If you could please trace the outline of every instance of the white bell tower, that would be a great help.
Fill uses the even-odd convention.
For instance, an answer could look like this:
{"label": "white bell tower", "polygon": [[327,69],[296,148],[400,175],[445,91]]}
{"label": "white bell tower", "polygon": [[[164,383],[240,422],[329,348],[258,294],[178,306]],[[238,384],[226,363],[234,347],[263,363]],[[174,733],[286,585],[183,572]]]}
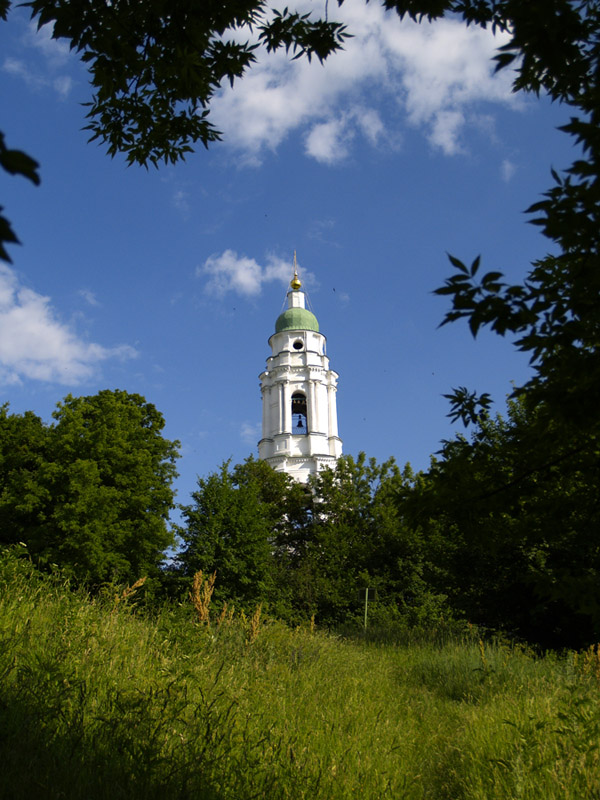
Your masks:
{"label": "white bell tower", "polygon": [[287,296],[288,307],[276,320],[274,333],[269,339],[272,355],[268,357],[265,371],[260,376],[262,400],[262,438],[258,445],[260,459],[265,460],[276,470],[285,472],[299,482],[307,482],[308,476],[327,466],[333,468],[342,451],[342,442],[338,435],[336,397],[338,374],[329,368],[329,360],[326,354],[326,338],[320,333],[317,318],[305,306],[305,296],[297,273],[296,258],[294,253],[294,273]]}

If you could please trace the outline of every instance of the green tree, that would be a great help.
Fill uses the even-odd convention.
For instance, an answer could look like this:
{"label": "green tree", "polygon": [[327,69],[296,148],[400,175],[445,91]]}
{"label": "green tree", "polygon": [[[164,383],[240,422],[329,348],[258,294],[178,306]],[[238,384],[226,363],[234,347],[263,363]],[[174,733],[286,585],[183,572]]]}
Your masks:
{"label": "green tree", "polygon": [[275,472],[267,463],[250,457],[242,464],[230,468],[230,461],[223,463],[219,471],[198,479],[198,488],[192,495],[193,504],[183,507],[184,525],[179,532],[185,546],[179,556],[181,574],[189,579],[198,569],[208,574],[217,571],[215,598],[245,603],[268,602],[273,609],[281,604],[280,585],[278,579],[278,553],[288,521],[286,509],[298,504],[298,495],[303,490],[283,473]]}
{"label": "green tree", "polygon": [[[553,243],[555,251],[534,263],[523,282],[509,286],[497,270],[481,275],[479,257],[469,266],[455,257],[450,259],[456,271],[436,293],[450,296],[453,304],[443,323],[465,318],[474,337],[483,325],[502,335],[513,335],[517,348],[529,354],[534,370],[532,378],[514,393],[525,398],[531,410],[542,405],[550,426],[565,440],[597,422],[596,398],[600,392],[599,326],[600,272],[600,138],[598,134],[600,119],[600,6],[596,0],[548,0],[523,3],[518,0],[451,0],[431,3],[431,17],[455,10],[467,21],[510,32],[511,38],[496,57],[498,67],[516,66],[515,90],[546,94],[574,110],[569,123],[563,127],[583,153],[562,176],[553,170],[554,185],[541,200],[530,206],[531,219]],[[452,415],[470,423],[489,407],[490,397],[461,389],[454,391]],[[407,0],[393,5],[414,15],[420,0]],[[561,431],[555,427],[561,419]]]}
{"label": "green tree", "polygon": [[290,530],[293,540],[288,542],[287,554],[289,565],[288,585],[292,588],[293,603],[306,614],[315,614],[321,624],[337,625],[362,614],[362,607],[359,595],[367,587],[377,590],[380,606],[408,624],[424,621],[423,614],[426,606],[432,609],[439,604],[430,593],[424,576],[426,552],[419,529],[411,527],[405,523],[399,498],[415,480],[409,466],[401,473],[393,458],[381,464],[361,453],[356,460],[347,455],[338,460],[335,469],[321,471],[310,481],[309,510],[305,524]]}
{"label": "green tree", "polygon": [[40,418],[29,411],[21,415],[9,414],[9,406],[7,402],[0,409],[0,543],[5,544],[14,544],[20,541],[32,542],[40,525],[44,522],[47,508],[50,500],[50,493],[42,478],[42,473],[49,460],[49,431]]}
{"label": "green tree", "polygon": [[3,542],[23,541],[28,545],[31,555],[41,564],[56,564],[77,579],[95,587],[105,581],[132,581],[144,575],[156,576],[165,550],[174,541],[167,524],[174,497],[171,483],[176,474],[177,443],[162,438],[164,419],[154,406],[138,395],[118,390],[104,390],[93,396],[75,398],[70,395],[56,407],[53,425],[43,426],[35,415],[10,416],[5,408],[0,424],[12,434],[3,440],[1,511]]}
{"label": "green tree", "polygon": [[432,580],[435,589],[448,595],[450,604],[474,623],[502,630],[547,647],[582,647],[597,641],[600,631],[600,512],[597,489],[600,473],[600,443],[598,438],[582,437],[565,444],[549,425],[544,411],[531,412],[523,402],[511,402],[508,419],[481,419],[470,440],[461,435],[446,443],[420,487],[406,500],[405,511],[414,524],[426,531],[433,563]]}
{"label": "green tree", "polygon": [[233,468],[226,461],[218,471],[198,480],[198,490],[192,494],[193,503],[183,508],[185,523],[179,532],[184,545],[178,557],[179,580],[186,585],[199,568],[206,574],[217,572],[215,598],[250,604],[266,602],[271,612],[292,622],[308,619],[313,613],[320,625],[336,626],[355,620],[363,614],[359,593],[367,587],[378,590],[380,600],[373,610],[387,621],[392,619],[407,626],[438,621],[447,611],[444,597],[430,590],[427,544],[420,528],[411,526],[404,517],[402,498],[421,479],[408,468],[401,472],[392,458],[381,465],[361,453],[356,460],[349,456],[341,457],[334,470],[322,470],[305,486],[272,469],[267,463],[250,458]]}

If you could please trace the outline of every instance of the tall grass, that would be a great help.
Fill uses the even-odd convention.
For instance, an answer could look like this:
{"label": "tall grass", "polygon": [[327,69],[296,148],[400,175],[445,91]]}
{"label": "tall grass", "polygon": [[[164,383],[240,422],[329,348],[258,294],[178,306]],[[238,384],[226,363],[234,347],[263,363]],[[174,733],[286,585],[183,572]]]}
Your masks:
{"label": "tall grass", "polygon": [[52,580],[40,577],[23,562],[7,558],[0,570],[0,797],[18,800],[35,794],[45,798],[179,798],[245,800],[252,798],[400,798],[410,800],[486,800],[523,798],[573,800],[600,797],[600,715],[599,704],[600,658],[597,651],[540,658],[518,648],[470,640],[397,646],[346,642],[307,628],[289,629],[275,621],[229,613],[209,626],[192,607],[166,609],[153,620],[137,615],[129,603],[135,595],[91,600]]}

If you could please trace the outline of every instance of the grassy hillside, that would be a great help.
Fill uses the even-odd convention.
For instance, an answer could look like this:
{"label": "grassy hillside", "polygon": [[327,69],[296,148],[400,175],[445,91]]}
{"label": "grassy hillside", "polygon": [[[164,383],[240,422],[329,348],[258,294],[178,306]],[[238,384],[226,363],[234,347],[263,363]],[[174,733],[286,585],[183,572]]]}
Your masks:
{"label": "grassy hillside", "polygon": [[134,612],[122,595],[93,601],[31,571],[26,563],[7,556],[0,570],[0,797],[5,798],[176,798],[247,800],[251,798],[392,798],[434,800],[538,798],[567,800],[600,797],[600,657],[597,651],[539,658],[515,648],[472,641],[386,646],[343,641],[308,629],[290,630],[275,622],[233,615],[207,625],[195,621],[192,608],[166,611],[152,620]]}

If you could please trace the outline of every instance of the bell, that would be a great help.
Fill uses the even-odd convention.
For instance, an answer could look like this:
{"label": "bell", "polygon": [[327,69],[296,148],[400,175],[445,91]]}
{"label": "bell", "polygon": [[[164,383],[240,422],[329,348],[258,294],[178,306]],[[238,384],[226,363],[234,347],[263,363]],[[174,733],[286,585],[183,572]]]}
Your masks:
{"label": "bell", "polygon": [[299,415],[298,417],[297,428],[302,428],[303,426],[302,421],[302,417]]}

